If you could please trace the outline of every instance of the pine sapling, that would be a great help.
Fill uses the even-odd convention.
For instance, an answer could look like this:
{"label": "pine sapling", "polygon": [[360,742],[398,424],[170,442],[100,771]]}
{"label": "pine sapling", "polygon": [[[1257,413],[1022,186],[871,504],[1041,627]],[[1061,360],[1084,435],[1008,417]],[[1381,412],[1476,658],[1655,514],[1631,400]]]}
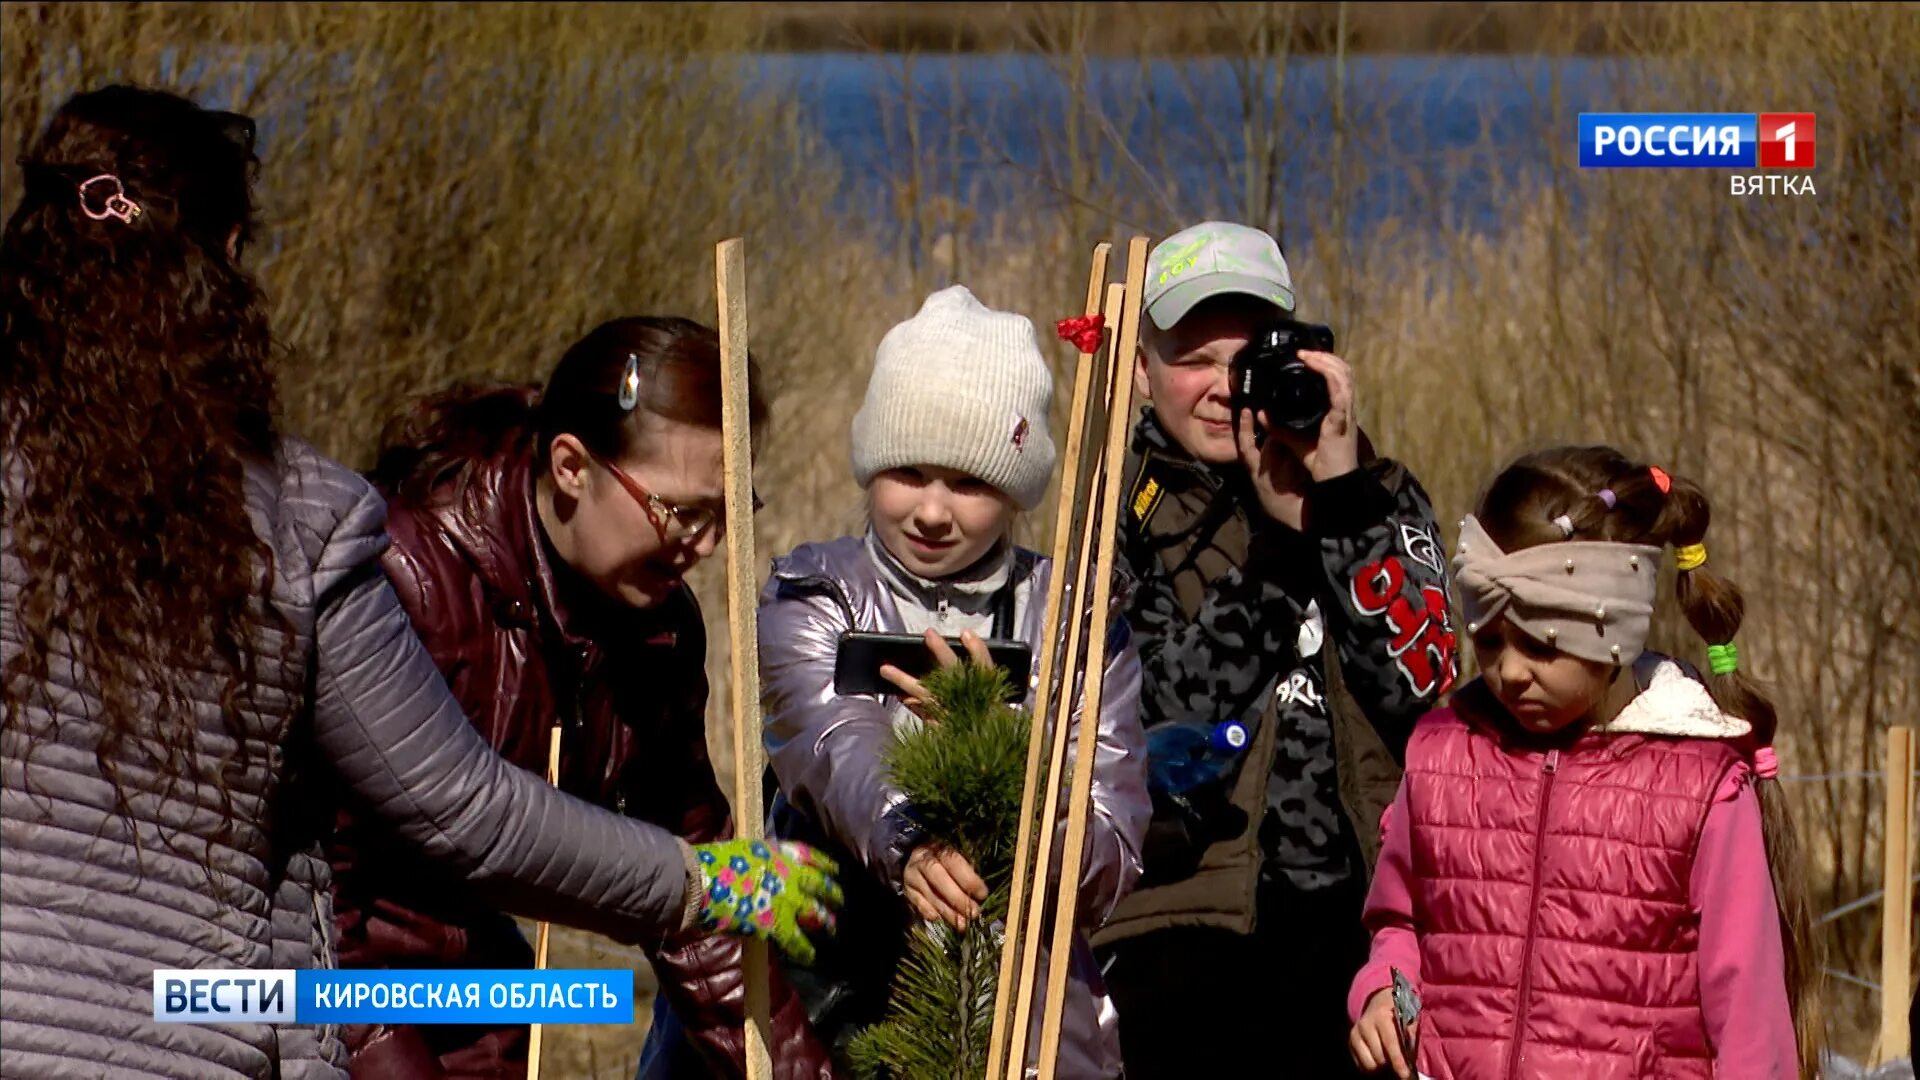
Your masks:
{"label": "pine sapling", "polygon": [[1007,899],[1016,844],[1029,734],[1029,716],[1007,704],[1012,691],[1004,670],[967,664],[935,672],[922,680],[931,698],[930,721],[898,729],[885,761],[890,778],[906,795],[909,818],[929,843],[947,846],[964,856],[990,888],[980,916],[958,932],[942,923],[920,923],[910,933],[908,949],[896,973],[886,1019],[860,1033],[850,1050],[858,1074],[877,1080],[979,1080],[985,1072]]}

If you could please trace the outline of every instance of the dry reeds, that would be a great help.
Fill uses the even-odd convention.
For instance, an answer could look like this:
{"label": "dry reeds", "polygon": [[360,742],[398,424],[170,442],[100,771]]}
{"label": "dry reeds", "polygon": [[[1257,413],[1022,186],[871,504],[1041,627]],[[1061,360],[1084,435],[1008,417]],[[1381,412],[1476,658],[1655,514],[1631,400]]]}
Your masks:
{"label": "dry reeds", "polygon": [[[1920,707],[1920,480],[1920,71],[1920,20],[1913,5],[1525,5],[1528,41],[1547,57],[1606,47],[1641,60],[1599,91],[1548,76],[1519,108],[1484,117],[1486,139],[1448,154],[1408,161],[1384,113],[1354,107],[1391,66],[1353,63],[1351,27],[1299,55],[1301,20],[1325,20],[1327,5],[1206,5],[1209,28],[1228,20],[1236,51],[1207,57],[1130,55],[1094,38],[1089,4],[1027,5],[1009,32],[1045,75],[939,119],[902,107],[936,57],[904,53],[873,59],[891,73],[873,106],[888,135],[885,173],[861,178],[893,196],[834,213],[841,172],[784,93],[743,84],[729,52],[754,46],[759,25],[719,5],[4,4],[5,183],[22,140],[68,92],[114,78],[161,83],[261,116],[267,233],[255,257],[275,305],[289,426],[349,462],[366,463],[379,425],[402,397],[469,376],[541,377],[567,343],[604,318],[650,310],[712,320],[710,250],[722,235],[750,238],[755,333],[775,416],[760,450],[760,551],[860,528],[860,495],[848,478],[846,432],[880,336],[932,289],[958,277],[990,304],[1025,311],[1043,329],[1082,306],[1076,266],[1096,239],[1225,216],[1262,224],[1284,239],[1308,316],[1333,324],[1360,380],[1362,417],[1378,446],[1413,466],[1449,525],[1502,462],[1542,442],[1602,440],[1701,480],[1713,500],[1712,556],[1750,598],[1741,658],[1775,690],[1786,774],[1850,774],[1792,785],[1823,909],[1872,891],[1878,879],[1879,793],[1879,734]],[[1579,171],[1573,117],[1581,109],[1818,113],[1817,196],[1736,199],[1721,171]],[[627,1077],[639,1032],[557,1028],[548,1035],[556,1074]],[[1871,909],[1826,924],[1832,966],[1872,979],[1878,928]],[[1837,1049],[1861,1053],[1876,1004],[1866,990],[1837,982],[1828,989]],[[1305,141],[1289,106],[1305,64],[1321,64],[1330,140]],[[1447,196],[1465,171],[1484,172],[1501,218],[1496,232],[1459,219]],[[1011,145],[1002,120],[1042,108],[1035,94],[1066,105],[1045,146]],[[726,774],[725,642],[713,634],[715,764]],[[1544,149],[1545,167],[1519,182],[1497,166],[1517,138]],[[1170,157],[1201,152],[1220,162],[1208,183],[1176,185]],[[1230,79],[1229,106],[1175,122],[1208,79]],[[1289,206],[1285,178],[1326,174],[1325,201]],[[1400,178],[1406,203],[1377,214],[1368,179]],[[1162,75],[1120,94],[1108,73],[1152,63]],[[717,562],[696,580],[711,613],[723,611]],[[1046,506],[1022,522],[1027,541],[1045,547]],[[1667,625],[1663,644],[1697,660],[1701,648]],[[557,935],[557,964],[595,946]]]}

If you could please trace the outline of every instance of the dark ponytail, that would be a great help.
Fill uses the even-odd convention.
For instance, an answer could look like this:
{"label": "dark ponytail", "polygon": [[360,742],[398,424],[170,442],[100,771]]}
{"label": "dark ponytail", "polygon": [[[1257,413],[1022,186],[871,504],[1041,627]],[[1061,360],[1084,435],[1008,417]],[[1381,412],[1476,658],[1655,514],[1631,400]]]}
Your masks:
{"label": "dark ponytail", "polygon": [[[1634,462],[1610,447],[1563,447],[1526,455],[1497,475],[1475,513],[1497,544],[1509,551],[1572,538],[1667,546],[1699,556],[1712,516],[1705,493],[1694,482]],[[1788,990],[1803,1077],[1819,1077],[1825,1023],[1821,1012],[1822,946],[1816,934],[1803,858],[1783,790],[1777,779],[1756,777],[1755,789],[1762,815],[1764,837],[1780,918]],[[1707,688],[1723,712],[1745,719],[1753,729],[1748,752],[1770,751],[1778,728],[1777,710],[1756,683],[1738,669],[1734,646],[1745,614],[1741,590],[1704,561],[1676,576],[1675,595],[1681,613],[1710,650],[1736,662],[1709,665]],[[1556,521],[1563,517],[1574,529],[1569,537]]]}
{"label": "dark ponytail", "polygon": [[[642,316],[607,321],[571,346],[554,368],[544,388],[531,384],[464,384],[417,401],[387,426],[370,479],[391,497],[423,503],[449,487],[457,494],[476,464],[511,448],[530,450],[536,471],[544,470],[553,440],[564,433],[575,436],[592,452],[612,460],[626,456],[660,420],[718,429],[721,425],[724,377],[718,334],[711,328],[685,318]],[[749,415],[756,442],[768,415],[753,357],[749,356]],[[621,400],[630,364],[635,371],[631,408]]]}
{"label": "dark ponytail", "polygon": [[[1805,878],[1803,855],[1784,791],[1777,778],[1757,776],[1754,782],[1785,947],[1786,979],[1800,1054],[1800,1076],[1820,1076],[1819,1048],[1824,1040],[1824,1020],[1820,1006],[1824,964]],[[1675,597],[1690,626],[1710,648],[1733,648],[1744,617],[1744,598],[1736,585],[1706,563],[1677,572]],[[1709,691],[1724,712],[1744,718],[1751,725],[1753,746],[1770,752],[1778,727],[1777,709],[1754,681],[1737,668],[1737,652],[1732,664],[1710,664]],[[1704,544],[1711,515],[1707,498],[1691,480],[1672,476],[1667,504],[1649,540],[1681,550]]]}

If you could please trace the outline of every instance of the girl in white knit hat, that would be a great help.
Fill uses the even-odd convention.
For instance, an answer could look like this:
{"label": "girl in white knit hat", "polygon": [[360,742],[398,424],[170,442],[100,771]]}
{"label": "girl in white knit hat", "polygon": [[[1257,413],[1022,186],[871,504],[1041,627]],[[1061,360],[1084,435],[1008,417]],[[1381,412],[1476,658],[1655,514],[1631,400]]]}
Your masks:
{"label": "girl in white knit hat", "polygon": [[[921,634],[941,664],[957,663],[960,652],[989,663],[984,639],[1014,639],[1039,647],[1051,560],[1012,542],[1014,514],[1037,507],[1046,495],[1056,454],[1047,425],[1053,378],[1028,318],[986,308],[962,285],[931,294],[918,313],[885,335],[852,434],[852,467],[869,500],[865,533],[802,546],[776,562],[760,603],[759,640],[767,748],[777,786],[771,830],[783,837],[804,838],[841,858],[847,895],[837,939],[823,943],[812,968],[786,968],[823,1036],[841,1050],[854,1031],[880,1020],[907,929],[917,918],[964,929],[988,895],[986,884],[960,854],[920,840],[881,762],[896,724],[913,722],[925,695],[917,680],[886,668],[895,693],[837,694],[835,664],[839,639],[849,631]],[[1138,701],[1140,666],[1123,618],[1111,620],[1086,850],[1077,911],[1082,927],[1097,927],[1134,884],[1150,809]],[[1061,1077],[1112,1077],[1121,1069],[1116,1021],[1085,940],[1076,941],[1058,1067]]]}

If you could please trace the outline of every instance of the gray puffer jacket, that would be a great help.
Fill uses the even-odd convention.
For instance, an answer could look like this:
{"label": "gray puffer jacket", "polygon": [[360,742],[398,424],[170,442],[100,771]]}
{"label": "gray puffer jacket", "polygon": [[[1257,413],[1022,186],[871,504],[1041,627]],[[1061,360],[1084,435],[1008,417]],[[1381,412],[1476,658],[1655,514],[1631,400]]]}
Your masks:
{"label": "gray puffer jacket", "polygon": [[[870,538],[851,536],[801,547],[777,561],[761,596],[758,632],[769,765],[779,784],[770,825],[780,835],[816,843],[843,860],[841,882],[847,892],[838,938],[823,943],[815,971],[788,965],[788,975],[805,998],[824,1037],[843,1045],[847,1028],[878,1020],[910,913],[900,892],[910,833],[902,816],[904,793],[885,778],[882,758],[897,723],[909,721],[895,699],[837,694],[833,684],[838,637],[847,630],[907,633],[922,624],[942,625],[953,608],[984,612],[994,601],[971,582],[931,582],[906,573]],[[1074,1080],[1120,1075],[1118,1021],[1086,939],[1133,887],[1140,873],[1140,847],[1151,812],[1140,709],[1140,663],[1125,619],[1109,618],[1107,661],[1097,719],[1092,798],[1076,910],[1077,933],[1071,962],[1056,1075]],[[1035,646],[1041,641],[1051,559],[1016,547],[991,582],[1012,592],[1011,636]],[[1085,707],[1077,682],[1069,736],[1076,741]],[[1036,1002],[1028,1050],[1030,1064],[1037,1047],[1041,1012]],[[903,606],[917,616],[911,628],[902,616]],[[866,869],[858,875],[847,858]]]}
{"label": "gray puffer jacket", "polygon": [[[256,529],[273,550],[273,602],[293,631],[290,649],[278,631],[261,631],[259,710],[243,713],[248,768],[230,776],[232,803],[244,814],[223,837],[218,795],[210,787],[184,784],[168,802],[139,790],[143,771],[129,752],[122,773],[132,814],[121,817],[94,757],[100,732],[66,656],[52,657],[53,682],[27,698],[22,722],[0,736],[0,1077],[345,1078],[338,1039],[324,1027],[156,1024],[151,1018],[153,969],[331,967],[327,867],[295,822],[314,816],[302,776],[330,769],[429,857],[458,868],[473,887],[517,913],[596,931],[626,943],[655,942],[683,925],[687,874],[685,849],[665,831],[565,796],[497,756],[465,720],[381,572],[385,504],[359,476],[288,439],[275,462],[249,467],[246,493]],[[24,648],[18,605],[25,572],[10,531],[0,535],[0,661],[9,662]],[[196,703],[203,769],[231,751],[212,684]],[[6,462],[5,496],[21,491],[18,462]]]}

